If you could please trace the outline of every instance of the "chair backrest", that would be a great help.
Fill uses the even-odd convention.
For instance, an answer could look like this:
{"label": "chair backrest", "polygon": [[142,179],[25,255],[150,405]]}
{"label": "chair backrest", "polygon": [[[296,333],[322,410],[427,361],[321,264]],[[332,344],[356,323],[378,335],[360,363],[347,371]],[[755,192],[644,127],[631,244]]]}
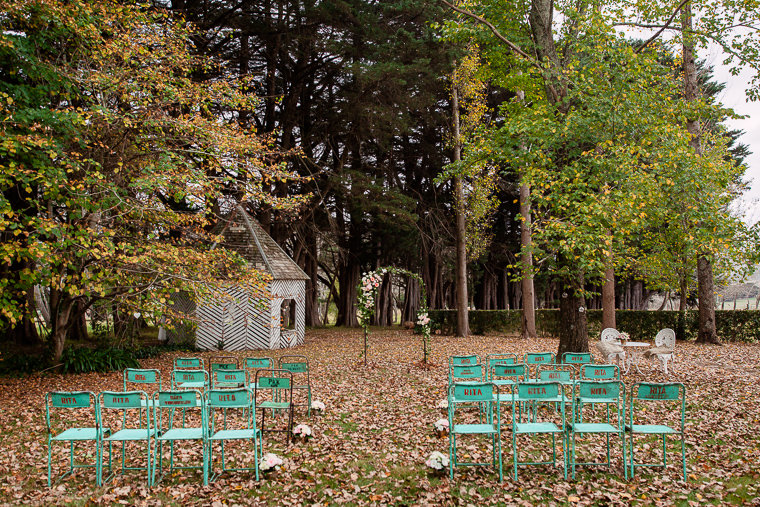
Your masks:
{"label": "chair backrest", "polygon": [[576,379],[576,371],[572,364],[551,364],[549,365],[541,365],[538,367],[537,378],[540,381],[555,382],[570,382]]}
{"label": "chair backrest", "polygon": [[471,365],[459,365],[455,364],[450,366],[450,374],[451,382],[464,381],[484,380],[483,370],[483,366],[479,364]]}
{"label": "chair backrest", "polygon": [[580,377],[583,380],[620,380],[620,371],[618,366],[610,364],[602,365],[587,364],[581,366]]}
{"label": "chair backrest", "polygon": [[555,358],[555,354],[550,352],[542,352],[538,353],[525,353],[523,363],[530,365],[535,365],[546,364],[554,362]]}
{"label": "chair backrest", "polygon": [[[101,412],[101,423],[106,428],[111,428],[112,432],[116,429],[113,425],[120,421],[121,429],[128,428],[136,428],[145,429],[148,433],[146,437],[150,434],[151,420],[153,415],[151,410],[144,410],[148,403],[149,397],[145,391],[103,391],[98,395],[100,414]],[[106,414],[110,411],[120,412],[124,415],[117,418],[109,418]],[[133,411],[137,413],[136,420],[137,424],[134,424],[135,419],[127,415]]]}
{"label": "chair backrest", "polygon": [[470,366],[478,364],[478,360],[477,355],[467,355],[463,356],[449,356],[449,366],[458,365],[470,365]]}
{"label": "chair backrest", "polygon": [[587,380],[582,380],[578,382],[578,399],[584,403],[618,403],[622,395],[624,395],[624,386],[620,381],[616,380],[593,381]]}
{"label": "chair backrest", "polygon": [[128,368],[124,370],[123,379],[123,387],[124,391],[128,391],[131,384],[135,384],[143,386],[147,386],[151,385],[156,387],[156,390],[161,390],[162,386],[161,381],[161,372],[156,369],[142,369]]}
{"label": "chair backrest", "polygon": [[613,328],[604,328],[601,333],[601,341],[606,342],[619,343],[620,341],[619,337],[621,332]]}
{"label": "chair backrest", "polygon": [[203,407],[205,403],[203,396],[199,390],[190,389],[184,390],[160,391],[156,392],[153,397],[154,403],[154,407],[159,408],[186,408]]}
{"label": "chair backrest", "polygon": [[[172,390],[177,390],[183,384],[191,383],[194,384],[203,383],[203,385],[208,385],[208,373],[202,369],[192,369],[188,370],[172,370]],[[191,387],[191,389],[198,388],[195,386]]]}
{"label": "chair backrest", "polygon": [[591,353],[585,352],[581,353],[579,352],[565,352],[562,356],[562,362],[567,364],[578,365],[582,365],[586,364],[593,363],[593,357]]}
{"label": "chair backrest", "polygon": [[[154,418],[154,427],[161,431],[179,426],[183,428],[201,428],[205,439],[207,427],[206,420],[207,413],[204,398],[200,390],[193,389],[188,390],[158,391],[153,396]],[[175,422],[174,417],[182,419],[181,424]],[[184,410],[174,412],[180,408]]]}
{"label": "chair backrest", "polygon": [[513,382],[520,382],[528,379],[528,367],[524,364],[516,364],[512,365],[502,364],[497,364],[492,367],[491,378],[492,381],[499,380],[509,380]]}
{"label": "chair backrest", "polygon": [[493,366],[497,364],[508,364],[510,365],[517,364],[517,355],[513,353],[500,353],[496,354],[487,354],[486,359],[485,365],[487,369],[487,374],[490,375],[492,370]]}
{"label": "chair backrest", "polygon": [[256,369],[261,368],[272,369],[274,366],[274,362],[272,358],[268,357],[246,357],[244,365],[246,369]]}
{"label": "chair backrest", "polygon": [[671,349],[675,349],[676,338],[675,333],[672,329],[668,328],[664,328],[658,332],[655,338],[655,347],[666,347]]}
{"label": "chair backrest", "polygon": [[640,400],[676,400],[681,398],[685,398],[685,386],[680,383],[649,383],[644,382],[635,384],[631,390],[631,397]]}
{"label": "chair backrest", "polygon": [[209,364],[209,371],[211,376],[213,377],[213,372],[216,370],[222,370],[239,369],[239,364],[237,358],[233,356],[215,356],[210,359]]}
{"label": "chair backrest", "polygon": [[248,384],[246,370],[240,369],[218,369],[213,371],[211,379],[212,389],[223,387],[246,387]]}
{"label": "chair backrest", "polygon": [[200,369],[205,370],[205,363],[203,358],[195,357],[179,357],[174,359],[174,364],[173,369],[185,370],[194,369]]}
{"label": "chair backrest", "polygon": [[539,401],[558,398],[560,393],[562,390],[562,386],[557,382],[547,382],[539,381],[541,382],[519,383],[513,386],[513,397],[515,395],[519,396],[519,401]]}
{"label": "chair backrest", "polygon": [[[686,404],[685,400],[686,388],[682,383],[657,383],[641,382],[633,385],[630,390],[629,405],[627,414],[630,427],[635,423],[635,412],[646,404],[657,404],[656,410],[647,410],[648,417],[655,416],[660,423],[666,420],[676,417],[676,406],[680,405],[680,431],[684,431],[685,424]],[[672,411],[667,410],[669,406]]]}
{"label": "chair backrest", "polygon": [[476,382],[471,384],[453,384],[450,388],[450,393],[451,397],[449,406],[459,403],[471,403],[490,402],[495,400],[494,394],[498,394],[498,387],[492,383],[488,382]]}
{"label": "chair backrest", "polygon": [[310,373],[309,366],[309,362],[307,357],[302,355],[283,355],[278,362],[278,368],[284,370],[290,371],[294,374],[305,374],[308,378]]}
{"label": "chair backrest", "polygon": [[206,400],[206,404],[209,410],[216,408],[242,408],[247,409],[253,406],[253,399],[250,390],[246,388],[239,388],[237,389],[212,389],[207,393]]}
{"label": "chair backrest", "polygon": [[[97,397],[94,393],[87,391],[55,391],[47,393],[45,397],[46,411],[46,423],[49,432],[51,428],[51,409],[77,409],[84,413],[86,408],[87,415],[87,419],[91,421],[92,426],[99,427],[99,418],[98,401]],[[71,423],[71,418],[67,416],[66,421]]]}

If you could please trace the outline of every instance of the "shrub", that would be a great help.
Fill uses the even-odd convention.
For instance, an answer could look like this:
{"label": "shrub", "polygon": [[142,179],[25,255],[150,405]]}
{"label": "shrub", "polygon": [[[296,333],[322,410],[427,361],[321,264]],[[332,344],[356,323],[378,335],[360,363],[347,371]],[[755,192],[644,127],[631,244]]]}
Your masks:
{"label": "shrub", "polygon": [[67,347],[64,351],[61,358],[63,371],[65,373],[106,372],[115,371],[120,371],[126,368],[139,368],[140,365],[133,351],[124,349],[111,347],[94,349],[84,347],[80,348]]}

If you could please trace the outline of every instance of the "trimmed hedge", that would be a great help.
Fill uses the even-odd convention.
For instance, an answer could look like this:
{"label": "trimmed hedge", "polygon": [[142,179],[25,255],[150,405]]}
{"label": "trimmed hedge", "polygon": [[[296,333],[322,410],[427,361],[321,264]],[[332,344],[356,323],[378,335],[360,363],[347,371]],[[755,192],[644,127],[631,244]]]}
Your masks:
{"label": "trimmed hedge", "polygon": [[[692,310],[685,312],[683,323],[679,323],[679,311],[650,311],[616,310],[617,329],[629,333],[632,340],[652,340],[659,330],[668,327],[674,329],[679,340],[695,340],[698,333],[698,311]],[[760,310],[716,310],[716,322],[718,335],[726,342],[756,342],[760,340]],[[509,333],[519,333],[521,328],[521,310],[475,310],[469,312],[469,322],[471,331],[475,334],[484,334],[488,332]],[[560,321],[558,309],[536,309],[536,323],[537,333],[541,336],[558,336]],[[457,310],[429,310],[433,329],[440,329],[443,334],[453,334],[456,327]],[[590,337],[598,337],[601,331],[602,310],[588,310],[588,331]]]}

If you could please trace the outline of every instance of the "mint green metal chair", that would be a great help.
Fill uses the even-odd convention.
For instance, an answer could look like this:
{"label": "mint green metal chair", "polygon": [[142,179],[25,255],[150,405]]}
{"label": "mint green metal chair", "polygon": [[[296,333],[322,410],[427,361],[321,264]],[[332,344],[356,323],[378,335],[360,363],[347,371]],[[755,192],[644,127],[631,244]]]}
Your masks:
{"label": "mint green metal chair", "polygon": [[[154,409],[154,426],[157,430],[152,483],[155,484],[163,478],[163,447],[164,443],[170,444],[169,471],[170,475],[176,469],[202,469],[204,485],[208,484],[207,452],[208,428],[205,401],[201,392],[197,390],[185,390],[183,391],[160,391],[154,394],[152,401]],[[200,465],[192,465],[175,466],[175,446],[176,442],[193,442],[200,445],[202,459]],[[183,409],[182,422],[177,421],[176,412],[178,408]]]}
{"label": "mint green metal chair", "polygon": [[218,369],[212,371],[211,386],[212,389],[238,388],[248,388],[248,383],[246,371],[242,369]]}
{"label": "mint green metal chair", "polygon": [[[148,487],[152,485],[152,457],[151,444],[157,433],[152,424],[151,410],[146,410],[148,395],[143,391],[103,391],[98,396],[102,424],[113,429],[109,435],[103,437],[103,449],[101,453],[101,463],[104,461],[105,443],[108,442],[108,469],[110,474],[102,482],[110,482],[117,474],[113,469],[113,442],[121,443],[121,474],[128,470],[146,471]],[[126,442],[145,443],[146,447],[146,466],[128,466],[126,458]],[[102,470],[104,465],[100,464]]]}
{"label": "mint green metal chair", "polygon": [[[495,417],[489,418],[487,422],[474,422],[468,411],[464,412],[466,419],[461,422],[457,416],[457,412],[462,413],[462,408],[473,408],[485,405],[490,406],[498,399],[499,387],[490,382],[478,382],[476,383],[461,384],[453,383],[449,389],[449,404],[448,413],[450,430],[449,435],[449,441],[450,479],[454,478],[454,469],[459,466],[491,466],[498,467],[499,481],[503,481],[501,438],[501,413],[500,404],[496,403]],[[491,438],[492,462],[459,462],[457,448],[457,440],[466,435],[482,435]]]}
{"label": "mint green metal chair", "polygon": [[[672,436],[680,439],[681,450],[683,477],[686,481],[685,425],[686,405],[685,400],[686,390],[684,385],[680,383],[636,383],[631,389],[626,430],[629,434],[630,450],[630,463],[631,477],[635,476],[635,467],[667,467],[667,459],[666,436]],[[662,463],[636,463],[634,456],[634,442],[636,436],[661,436],[663,457]],[[649,423],[651,419],[641,415],[646,404],[646,414],[656,415],[659,424],[653,424]],[[672,416],[670,420],[663,421],[663,415],[667,417]],[[670,424],[661,424],[666,421]],[[680,425],[678,420],[680,414]]]}
{"label": "mint green metal chair", "polygon": [[[47,467],[48,487],[52,487],[52,450],[53,444],[58,442],[69,443],[69,470],[56,480],[56,484],[79,468],[94,468],[98,487],[102,484],[100,462],[103,430],[100,421],[100,412],[98,408],[98,400],[94,393],[86,391],[55,391],[46,393],[45,399],[46,411],[45,418],[47,429]],[[92,442],[95,447],[95,464],[77,464],[75,460],[75,446],[76,442]]]}
{"label": "mint green metal chair", "polygon": [[587,352],[565,352],[562,356],[562,363],[576,365],[576,366],[593,363],[594,359],[592,354]]}
{"label": "mint green metal chair", "polygon": [[172,371],[171,378],[171,390],[197,389],[203,392],[209,388],[209,380],[208,373],[202,369],[180,370],[176,369]]}
{"label": "mint green metal chair", "polygon": [[452,365],[450,368],[450,383],[477,382],[481,382],[485,380],[483,365],[477,364],[472,365]]}
{"label": "mint green metal chair", "polygon": [[[261,411],[261,422],[256,426],[263,432],[286,432],[288,443],[292,439],[293,419],[293,407],[291,402],[293,398],[293,374],[290,370],[270,369],[256,369],[253,382],[254,402],[255,409]],[[271,414],[273,420],[278,413],[287,412],[287,426],[282,429],[266,428],[266,414],[268,410]]]}
{"label": "mint green metal chair", "polygon": [[307,357],[302,355],[284,355],[279,359],[278,368],[289,371],[293,374],[293,382],[294,380],[293,390],[294,394],[303,392],[305,400],[302,402],[291,401],[294,407],[302,406],[306,408],[307,417],[310,418],[311,410],[312,391],[311,387],[309,361]]}
{"label": "mint green metal chair", "polygon": [[[623,383],[617,380],[595,381],[586,381],[582,380],[577,382],[575,395],[573,397],[573,414],[571,422],[568,426],[568,437],[570,450],[568,458],[572,467],[572,477],[575,478],[576,466],[581,465],[602,465],[611,466],[611,447],[610,436],[619,436],[622,450],[625,479],[628,475],[625,440],[625,387]],[[606,439],[606,450],[607,458],[605,462],[577,462],[576,453],[576,444],[577,436],[590,434],[604,435]],[[586,410],[590,404],[594,409],[591,419],[585,415],[590,410]],[[602,418],[597,414],[599,405],[602,405]]]}
{"label": "mint green metal chair", "polygon": [[161,370],[153,369],[142,369],[128,368],[124,370],[123,379],[123,391],[138,390],[145,391],[148,396],[146,403],[146,407],[152,407],[153,398],[153,394],[162,388]]}
{"label": "mint green metal chair", "polygon": [[[534,366],[536,367],[536,375],[538,365],[543,365],[553,363],[555,362],[555,354],[551,352],[541,352],[537,353],[528,353],[524,354],[523,359],[524,364],[528,365],[529,369]],[[533,377],[529,370],[528,376]]]}
{"label": "mint green metal chair", "polygon": [[209,375],[212,376],[213,372],[218,369],[239,369],[239,363],[237,357],[233,356],[213,356],[209,361]]}
{"label": "mint green metal chair", "polygon": [[[251,390],[244,388],[238,389],[211,389],[206,396],[206,401],[210,431],[207,437],[207,466],[209,481],[215,481],[223,472],[234,471],[255,471],[255,480],[259,481],[259,462],[263,455],[262,448],[263,442],[261,430],[257,428],[255,414],[255,403]],[[254,466],[227,467],[226,443],[232,441],[252,442],[253,448]],[[221,470],[217,474],[213,473],[214,464],[213,451],[215,443],[219,443],[221,448],[220,453]]]}
{"label": "mint green metal chair", "polygon": [[[563,386],[558,382],[528,382],[512,385],[512,438],[514,478],[517,482],[518,466],[523,465],[536,465],[549,464],[553,466],[557,466],[557,455],[556,436],[561,436],[561,443],[565,444],[565,404],[566,398],[563,392]],[[552,461],[520,461],[517,443],[518,437],[523,435],[550,435],[552,444]],[[541,403],[553,403],[560,407],[557,412],[559,424],[551,420],[538,421],[535,410],[533,416],[530,420],[516,409],[519,401],[533,405]],[[567,465],[563,458],[564,477],[567,478]]]}

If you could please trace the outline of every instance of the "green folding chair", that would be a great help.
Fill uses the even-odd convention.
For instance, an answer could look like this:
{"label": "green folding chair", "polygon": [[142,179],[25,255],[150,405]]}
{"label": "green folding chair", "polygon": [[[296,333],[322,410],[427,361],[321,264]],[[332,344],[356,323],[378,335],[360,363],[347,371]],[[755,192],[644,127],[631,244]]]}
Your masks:
{"label": "green folding chair", "polygon": [[[208,429],[205,401],[201,392],[197,390],[185,390],[183,391],[160,391],[154,394],[152,401],[154,409],[154,426],[157,430],[152,483],[156,484],[164,477],[163,464],[163,445],[167,442],[170,446],[169,471],[170,475],[176,469],[202,469],[204,485],[208,485],[207,451]],[[175,442],[193,442],[200,445],[202,459],[200,465],[191,465],[175,466]],[[184,409],[181,425],[176,419],[175,415],[178,408]]]}
{"label": "green folding chair", "polygon": [[586,364],[590,364],[594,362],[593,354],[586,352],[565,352],[562,356],[562,363],[575,365],[578,366]]}
{"label": "green folding chair", "polygon": [[173,369],[178,370],[183,370],[198,369],[205,370],[205,362],[203,358],[197,357],[177,357],[174,361]]}
{"label": "green folding chair", "polygon": [[[128,470],[146,471],[148,487],[152,485],[152,458],[151,443],[157,432],[152,425],[151,411],[146,409],[148,397],[144,391],[103,391],[98,396],[102,425],[118,429],[103,437],[103,449],[101,453],[101,464],[104,460],[105,448],[105,443],[108,442],[108,469],[110,474],[102,482],[108,482],[116,476],[113,466],[113,442],[121,443],[121,466],[120,470],[122,475]],[[146,466],[127,466],[126,449],[128,442],[144,442],[146,446]]]}
{"label": "green folding chair", "polygon": [[[556,438],[558,434],[562,439],[561,444],[565,443],[565,398],[562,385],[558,382],[535,382],[519,383],[512,386],[512,438],[514,478],[517,482],[518,466],[523,465],[557,465],[557,453]],[[517,445],[517,437],[522,435],[551,435],[552,447],[552,461],[520,461]],[[529,419],[522,415],[516,408],[519,402],[535,405],[542,403],[553,403],[560,407],[557,413],[559,420],[559,424],[551,420],[538,421],[535,410],[533,417]],[[567,468],[565,460],[563,459],[564,476],[567,480]]]}
{"label": "green folding chair", "polygon": [[[630,463],[631,477],[635,476],[635,467],[667,467],[667,459],[666,437],[671,435],[675,437],[680,437],[683,474],[683,479],[687,480],[685,452],[685,423],[686,407],[685,398],[686,390],[684,385],[680,383],[636,383],[631,389],[626,430],[629,434],[630,450]],[[634,456],[634,442],[636,436],[662,436],[662,463],[636,463]],[[671,417],[663,422],[662,417],[658,417],[660,424],[649,424],[651,418],[641,415],[646,405],[646,415]],[[680,426],[677,420],[680,411]],[[666,421],[670,424],[661,424]]]}
{"label": "green folding chair", "polygon": [[572,386],[577,379],[577,372],[573,365],[558,363],[538,365],[537,371],[536,380],[543,382],[558,382],[564,386]]}
{"label": "green folding chair", "polygon": [[[538,365],[543,365],[553,363],[555,362],[555,354],[550,352],[541,352],[537,353],[528,353],[524,354],[523,361],[524,364],[528,365],[529,369],[533,366],[535,366],[537,371]],[[528,375],[532,377],[529,370]]]}
{"label": "green folding chair", "polygon": [[312,391],[311,387],[309,361],[307,357],[302,355],[284,355],[279,359],[278,368],[289,371],[293,374],[293,379],[294,383],[293,388],[294,394],[303,392],[305,401],[300,403],[293,400],[293,407],[306,406],[307,417],[310,417],[311,409]]}
{"label": "green folding chair", "polygon": [[[47,437],[48,452],[47,457],[47,466],[48,486],[52,487],[52,445],[57,442],[69,443],[69,470],[56,480],[56,484],[79,468],[95,468],[97,486],[102,485],[100,463],[103,430],[100,421],[100,412],[98,408],[98,400],[94,393],[85,391],[55,391],[45,394]],[[76,442],[93,442],[95,446],[95,464],[77,464],[75,458],[75,446]]]}
{"label": "green folding chair", "polygon": [[177,390],[196,389],[204,392],[209,386],[209,380],[208,373],[202,369],[178,370],[176,369],[172,371],[171,378],[171,390]]}
{"label": "green folding chair", "polygon": [[[449,441],[450,477],[453,481],[454,469],[458,466],[498,466],[499,482],[503,482],[501,439],[501,415],[500,404],[496,403],[495,418],[490,418],[486,423],[473,421],[469,414],[469,410],[464,412],[466,417],[461,423],[457,416],[457,411],[462,412],[462,408],[480,407],[484,405],[490,406],[498,399],[499,391],[498,386],[490,382],[478,382],[465,384],[453,383],[449,389]],[[491,440],[492,462],[462,462],[458,461],[457,440],[465,435],[482,435],[489,436]]]}
{"label": "green folding chair", "polygon": [[[262,449],[263,443],[261,430],[257,428],[255,414],[255,402],[250,390],[245,388],[238,389],[211,389],[206,396],[206,402],[210,431],[207,437],[207,466],[209,481],[215,481],[223,472],[236,471],[255,471],[255,480],[259,481],[259,462],[263,455]],[[254,466],[227,467],[226,444],[231,441],[249,442],[253,444]],[[220,445],[221,469],[217,474],[213,472],[214,464],[213,453],[214,445],[217,441]]]}
{"label": "green folding chair", "polygon": [[212,389],[238,388],[248,388],[248,383],[246,370],[240,369],[218,369],[212,371],[211,386]]}
{"label": "green folding chair", "polygon": [[162,389],[161,378],[161,372],[156,369],[142,369],[128,368],[124,370],[123,379],[123,391],[140,390],[145,391],[148,396],[146,401],[147,407],[152,407],[153,398],[153,394]]}
{"label": "green folding chair", "polygon": [[[610,436],[619,436],[623,455],[624,475],[627,480],[628,472],[625,443],[625,418],[624,414],[625,404],[625,387],[623,383],[617,380],[597,381],[587,381],[581,380],[576,383],[576,391],[573,397],[573,414],[571,422],[568,426],[568,435],[570,450],[568,455],[572,468],[572,476],[575,480],[576,465],[603,465],[611,467]],[[603,462],[577,462],[576,455],[576,444],[577,436],[590,434],[604,435],[606,439],[606,448],[607,460]],[[596,408],[590,419],[582,412],[589,404],[594,407],[603,406],[603,417],[599,418]],[[592,422],[579,422],[586,420]]]}
{"label": "green folding chair", "polygon": [[[256,369],[253,384],[255,410],[261,410],[261,423],[256,426],[263,432],[286,432],[288,443],[292,439],[293,419],[293,409],[291,401],[293,400],[293,374],[290,370],[270,369]],[[287,426],[282,429],[266,428],[266,414],[269,409],[273,420],[276,414],[287,411]]]}

